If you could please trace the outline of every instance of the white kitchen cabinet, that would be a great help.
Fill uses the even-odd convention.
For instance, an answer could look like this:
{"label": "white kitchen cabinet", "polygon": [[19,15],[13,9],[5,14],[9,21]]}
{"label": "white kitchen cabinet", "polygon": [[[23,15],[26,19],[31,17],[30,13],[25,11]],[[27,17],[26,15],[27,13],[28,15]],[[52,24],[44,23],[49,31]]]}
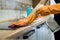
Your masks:
{"label": "white kitchen cabinet", "polygon": [[50,30],[46,24],[47,23],[44,23],[42,24],[37,27],[37,31],[36,32],[38,36],[38,40],[54,40],[54,35],[52,31]]}
{"label": "white kitchen cabinet", "polygon": [[50,30],[46,24],[47,23],[43,23],[41,24],[36,27],[35,27],[29,31],[18,37],[17,39],[22,40],[55,40],[54,37],[54,33]]}
{"label": "white kitchen cabinet", "polygon": [[36,28],[34,28],[30,30],[22,35],[18,36],[16,39],[23,40],[37,40],[36,32]]}

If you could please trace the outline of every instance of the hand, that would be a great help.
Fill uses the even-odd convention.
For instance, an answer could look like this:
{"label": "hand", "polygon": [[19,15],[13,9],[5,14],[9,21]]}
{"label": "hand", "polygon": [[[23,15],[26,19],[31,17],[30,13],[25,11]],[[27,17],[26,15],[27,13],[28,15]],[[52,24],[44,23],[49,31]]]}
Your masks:
{"label": "hand", "polygon": [[27,20],[26,19],[22,19],[17,22],[11,22],[9,26],[9,28],[16,28],[22,26],[20,27],[28,25],[27,24]]}
{"label": "hand", "polygon": [[[27,18],[21,19],[20,20],[16,22],[12,22],[11,25],[12,23],[11,27],[13,25],[18,26],[16,27],[25,26],[27,25],[36,19],[36,15],[37,15],[35,10],[33,10],[29,16]],[[10,26],[9,26],[9,27],[10,27]]]}

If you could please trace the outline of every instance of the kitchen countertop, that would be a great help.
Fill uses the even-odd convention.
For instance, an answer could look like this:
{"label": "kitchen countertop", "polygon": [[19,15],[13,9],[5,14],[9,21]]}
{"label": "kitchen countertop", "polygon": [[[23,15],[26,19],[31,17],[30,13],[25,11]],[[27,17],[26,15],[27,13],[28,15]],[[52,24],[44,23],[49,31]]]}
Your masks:
{"label": "kitchen countertop", "polygon": [[[44,17],[39,19],[34,21],[34,22],[27,26],[15,29],[16,30],[0,30],[0,39],[12,38],[17,37],[17,36],[23,34],[21,33],[25,33],[28,29],[29,30],[34,27],[38,26],[38,25],[43,23],[48,20],[48,18],[51,16],[46,16]],[[38,21],[39,21],[39,22],[38,23]]]}

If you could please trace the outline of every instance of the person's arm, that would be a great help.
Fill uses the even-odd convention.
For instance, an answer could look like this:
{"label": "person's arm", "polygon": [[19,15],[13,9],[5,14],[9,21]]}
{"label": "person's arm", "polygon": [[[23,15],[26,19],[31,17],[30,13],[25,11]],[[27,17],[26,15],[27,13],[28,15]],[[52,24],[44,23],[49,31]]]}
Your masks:
{"label": "person's arm", "polygon": [[41,16],[45,16],[49,14],[59,14],[60,12],[60,3],[57,4],[44,6],[42,8],[41,6],[38,10],[37,8],[37,13],[43,15]]}
{"label": "person's arm", "polygon": [[16,22],[11,22],[9,27],[11,28],[12,27],[18,26],[17,27],[29,25],[28,24],[35,20],[37,16],[36,11],[37,10],[33,10],[29,16],[23,19],[21,19]]}
{"label": "person's arm", "polygon": [[[51,13],[56,14],[60,13],[60,4],[54,4],[56,5],[51,5],[45,6],[38,8],[36,9],[38,10],[33,10],[29,16],[25,19],[22,19],[16,22],[12,22],[11,24],[14,24],[19,26],[26,25],[32,22],[33,20],[34,22],[34,18],[35,20],[37,16],[35,15],[40,14],[43,16],[45,16]],[[36,14],[36,12],[37,12],[37,13]]]}

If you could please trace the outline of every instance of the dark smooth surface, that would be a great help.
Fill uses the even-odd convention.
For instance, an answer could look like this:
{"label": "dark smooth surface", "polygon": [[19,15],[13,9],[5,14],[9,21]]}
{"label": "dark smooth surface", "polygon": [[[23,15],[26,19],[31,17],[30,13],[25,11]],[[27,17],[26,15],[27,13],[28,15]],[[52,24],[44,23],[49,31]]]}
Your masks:
{"label": "dark smooth surface", "polygon": [[55,40],[60,40],[60,30],[58,31],[55,33],[54,32]]}

